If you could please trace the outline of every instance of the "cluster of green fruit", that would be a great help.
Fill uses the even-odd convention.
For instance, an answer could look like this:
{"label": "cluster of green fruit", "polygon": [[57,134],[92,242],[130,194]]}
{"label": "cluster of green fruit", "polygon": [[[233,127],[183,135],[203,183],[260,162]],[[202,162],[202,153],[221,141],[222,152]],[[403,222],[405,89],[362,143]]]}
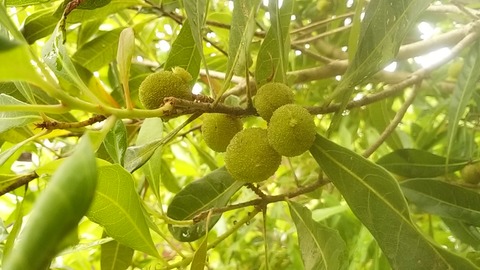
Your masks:
{"label": "cluster of green fruit", "polygon": [[225,152],[225,166],[234,179],[245,182],[258,182],[268,179],[278,168],[281,162],[281,156],[293,157],[302,154],[310,148],[314,141],[316,132],[313,116],[303,107],[294,103],[294,96],[292,90],[286,85],[279,83],[268,83],[258,89],[254,99],[254,106],[260,116],[268,122],[268,128],[264,129],[255,127],[242,130],[243,126],[240,119],[224,114],[206,114],[203,119],[202,132],[206,144],[213,150],[219,152]]}
{"label": "cluster of green fruit", "polygon": [[[294,95],[292,89],[282,83],[268,83],[259,88],[254,98],[254,106],[261,117],[268,122],[268,129],[248,128],[244,130],[241,119],[227,114],[211,113],[204,115],[203,119],[202,132],[205,143],[213,150],[217,152],[225,152],[225,166],[234,179],[246,182],[259,182],[268,179],[278,168],[281,162],[281,156],[293,157],[302,154],[310,148],[314,141],[316,132],[313,116],[303,107],[294,103]],[[176,68],[171,71],[162,71],[149,75],[141,84],[139,88],[139,98],[144,107],[148,109],[155,109],[161,106],[165,97],[175,97],[183,99],[192,100],[189,83],[192,79],[189,73],[181,68]]]}

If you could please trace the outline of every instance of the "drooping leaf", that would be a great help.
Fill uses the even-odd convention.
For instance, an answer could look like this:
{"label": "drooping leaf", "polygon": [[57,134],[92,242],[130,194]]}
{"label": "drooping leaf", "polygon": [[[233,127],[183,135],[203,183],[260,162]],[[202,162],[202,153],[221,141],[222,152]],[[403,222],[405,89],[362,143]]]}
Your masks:
{"label": "drooping leaf", "polygon": [[304,265],[306,270],[333,269],[343,269],[346,261],[346,244],[337,231],[327,227],[317,222],[312,219],[312,213],[305,207],[293,201],[288,201],[290,213],[297,229],[298,239]]}
{"label": "drooping leaf", "polygon": [[467,260],[440,247],[423,236],[413,223],[409,215],[408,206],[397,182],[386,170],[353,152],[318,135],[310,151],[324,172],[341,193],[355,215],[371,233],[394,269],[476,269],[476,267]]}
{"label": "drooping leaf", "polygon": [[183,0],[184,7],[192,34],[193,39],[195,42],[196,47],[204,63],[206,62],[203,52],[203,28],[205,21],[206,8],[207,6],[206,0]]}
{"label": "drooping leaf", "polygon": [[33,44],[37,40],[47,36],[52,33],[56,25],[60,19],[60,16],[57,15],[53,9],[44,9],[29,15],[26,19],[22,29],[21,28],[22,33],[29,44]]}
{"label": "drooping leaf", "polygon": [[257,57],[257,61],[255,73],[255,77],[258,87],[270,81],[286,83],[286,73],[288,65],[288,54],[290,41],[289,36],[289,28],[294,1],[284,1],[282,6],[280,8],[278,1],[269,1],[269,10],[271,18],[271,25],[261,46]]}
{"label": "drooping leaf", "polygon": [[[225,206],[229,200],[231,196],[239,190],[243,183],[234,180],[223,166],[200,179],[193,182],[184,187],[181,191],[174,196],[168,208],[167,216],[175,220],[188,220],[192,219],[201,212],[217,207]],[[203,220],[193,225],[186,226],[169,225],[169,229],[173,236],[179,241],[188,242],[194,241],[205,235],[207,221]],[[208,225],[209,229],[213,227],[220,217],[220,215],[212,215]]]}
{"label": "drooping leaf", "polygon": [[45,269],[50,263],[64,238],[75,228],[88,209],[93,197],[97,180],[97,173],[94,154],[88,137],[84,136],[73,155],[65,160],[52,177],[49,184],[32,209],[28,222],[19,237],[10,255],[4,260],[3,269]]}
{"label": "drooping leaf", "polygon": [[475,225],[480,227],[480,193],[460,187],[440,180],[432,179],[410,179],[401,182],[401,187],[407,199],[416,205],[419,209],[429,213]]}
{"label": "drooping leaf", "polygon": [[132,172],[144,165],[152,156],[158,148],[162,146],[164,142],[163,138],[151,142],[137,146],[128,147],[125,153],[124,166],[128,172]]}
{"label": "drooping leaf", "polygon": [[183,25],[178,35],[173,43],[164,66],[164,70],[170,70],[175,67],[181,67],[188,71],[194,80],[197,78],[200,70],[201,60],[201,56],[195,42],[190,25],[189,21],[186,21]]}
{"label": "drooping leaf", "polygon": [[[131,172],[139,168],[147,162],[152,156],[155,152],[163,143],[163,122],[161,118],[148,118],[144,120],[144,121],[137,137],[136,146],[128,147],[125,154],[125,163],[124,167],[130,172]],[[153,187],[158,191],[157,187]]]}
{"label": "drooping leaf", "polygon": [[159,256],[152,240],[142,208],[138,194],[136,192],[134,182],[132,175],[119,165],[115,164],[108,166],[103,166],[98,169],[98,184],[94,199],[87,216],[90,220],[103,226],[106,233],[120,243],[131,248],[144,252],[155,257]]}
{"label": "drooping leaf", "polygon": [[118,46],[119,38],[123,28],[118,28],[111,31],[106,32],[100,35],[94,39],[84,44],[80,49],[76,51],[72,58],[74,60],[84,67],[92,72],[98,70],[112,61],[116,58]]}
{"label": "drooping leaf", "polygon": [[461,169],[468,164],[469,160],[450,160],[448,166],[446,166],[446,158],[429,153],[429,152],[417,149],[399,149],[384,156],[377,160],[377,163],[386,169],[398,175],[410,178],[424,178],[440,176],[446,173],[450,173]]}
{"label": "drooping leaf", "polygon": [[331,129],[337,126],[340,120],[341,113],[346,107],[355,88],[354,87],[389,64],[395,57],[405,37],[416,23],[418,18],[429,5],[433,1],[429,0],[372,0],[368,5],[366,9],[364,18],[361,25],[361,30],[360,37],[356,53],[351,64],[343,76],[341,81],[332,94],[326,99],[325,103],[328,104],[335,99],[340,102],[340,106],[330,126]]}
{"label": "drooping leaf", "polygon": [[124,124],[121,120],[117,120],[114,127],[108,132],[103,143],[106,150],[114,162],[119,164],[123,164],[124,155],[127,148],[127,132]]}
{"label": "drooping leaf", "polygon": [[228,57],[226,76],[224,84],[225,91],[230,84],[231,77],[235,74],[239,74],[244,75],[248,66],[249,66],[251,61],[249,51],[250,46],[253,37],[254,31],[256,11],[258,9],[259,1],[257,0],[250,0],[246,1],[240,0],[234,0],[234,8],[232,12],[232,22],[229,34]]}
{"label": "drooping leaf", "polygon": [[[41,121],[42,119],[38,113],[32,112],[10,111],[12,112],[6,111],[0,111],[0,134],[12,128],[24,126],[35,121]],[[14,98],[4,94],[0,94],[0,106],[7,105],[27,105],[27,104],[19,101]]]}
{"label": "drooping leaf", "polygon": [[205,268],[207,257],[207,251],[208,237],[205,237],[198,248],[195,252],[192,261],[191,265],[190,270],[204,270]]}
{"label": "drooping leaf", "polygon": [[132,258],[134,250],[129,247],[125,246],[114,240],[113,240],[106,243],[101,246],[101,270],[124,270],[128,268],[132,263]]}
{"label": "drooping leaf", "polygon": [[469,53],[465,58],[464,64],[461,72],[457,80],[457,84],[453,93],[448,110],[448,121],[447,144],[447,149],[446,154],[447,158],[450,156],[453,145],[459,143],[454,141],[459,126],[458,124],[461,118],[465,114],[465,109],[472,100],[471,98],[473,94],[477,89],[477,83],[480,76],[480,42],[477,41],[472,47]]}

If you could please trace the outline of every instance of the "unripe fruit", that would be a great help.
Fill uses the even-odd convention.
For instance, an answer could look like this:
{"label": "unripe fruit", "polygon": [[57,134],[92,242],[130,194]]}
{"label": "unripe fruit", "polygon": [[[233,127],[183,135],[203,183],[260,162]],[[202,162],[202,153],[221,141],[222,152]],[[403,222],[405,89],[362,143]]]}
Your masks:
{"label": "unripe fruit", "polygon": [[285,104],[289,104],[294,103],[294,95],[292,89],[286,85],[281,83],[277,83],[268,83],[264,85],[258,89],[253,101],[255,107],[258,113],[261,117],[267,121],[269,121],[274,111]]}
{"label": "unripe fruit", "polygon": [[479,184],[480,182],[480,163],[476,163],[474,164],[469,164],[464,167],[461,171],[462,179],[463,177],[464,182],[472,184]]}
{"label": "unripe fruit", "polygon": [[260,182],[265,180],[275,173],[281,162],[281,157],[269,144],[267,138],[267,132],[265,129],[257,128],[248,128],[236,134],[231,141],[227,148],[225,156],[225,165],[230,174],[235,180],[252,183],[253,182]]}
{"label": "unripe fruit", "polygon": [[241,120],[235,117],[226,114],[214,113],[206,114],[203,118],[202,132],[204,140],[208,147],[217,152],[225,152],[227,147],[234,135],[243,129],[243,125]]}
{"label": "unripe fruit", "polygon": [[160,71],[149,75],[142,82],[139,87],[139,100],[146,109],[156,109],[162,106],[164,98],[169,97],[174,97],[188,100],[192,100],[192,95],[189,83],[192,78],[188,72],[181,68],[177,67],[173,71]]}
{"label": "unripe fruit", "polygon": [[316,131],[313,117],[306,109],[299,105],[293,104],[288,104],[279,108],[273,113],[268,126],[268,140],[271,146],[281,155],[289,157],[300,155],[309,149],[312,145],[315,139]]}

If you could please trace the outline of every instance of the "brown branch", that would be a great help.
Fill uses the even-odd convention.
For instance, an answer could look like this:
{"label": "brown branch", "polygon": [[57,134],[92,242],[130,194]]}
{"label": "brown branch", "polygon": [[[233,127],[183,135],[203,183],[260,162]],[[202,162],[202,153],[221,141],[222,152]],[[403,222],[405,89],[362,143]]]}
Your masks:
{"label": "brown branch", "polygon": [[213,214],[220,214],[229,211],[250,206],[255,206],[260,209],[271,203],[282,201],[302,195],[314,191],[319,188],[330,182],[323,180],[319,180],[319,181],[304,187],[298,189],[294,191],[283,194],[277,195],[266,195],[262,198],[256,199],[242,203],[235,204],[217,208],[210,209],[203,211],[196,215],[193,219],[194,222],[197,223],[206,218],[209,212]]}
{"label": "brown branch", "polygon": [[241,107],[237,107],[225,105],[220,103],[215,106],[212,105],[214,104],[208,103],[191,101],[172,97],[164,98],[164,101],[170,103],[173,107],[172,111],[172,115],[178,116],[184,114],[190,114],[195,112],[208,113],[222,113],[240,116],[253,115],[257,113],[253,108],[247,109]]}
{"label": "brown branch", "polygon": [[35,172],[32,172],[32,173],[24,175],[18,177],[14,183],[0,190],[0,196],[1,196],[18,188],[29,183],[31,181],[39,177],[38,176]]}
{"label": "brown branch", "polygon": [[39,123],[35,124],[36,128],[47,129],[47,130],[62,129],[69,129],[85,127],[91,125],[95,123],[100,122],[106,119],[106,117],[102,115],[96,115],[84,121],[76,122],[68,122],[50,121],[46,121]]}

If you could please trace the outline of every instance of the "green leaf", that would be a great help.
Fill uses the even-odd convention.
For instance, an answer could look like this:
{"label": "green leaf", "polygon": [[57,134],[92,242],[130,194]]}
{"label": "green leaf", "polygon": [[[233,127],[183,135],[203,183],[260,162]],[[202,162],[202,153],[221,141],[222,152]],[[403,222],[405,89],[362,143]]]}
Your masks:
{"label": "green leaf", "polygon": [[173,43],[164,66],[164,70],[170,70],[175,67],[182,67],[192,75],[192,78],[197,79],[200,70],[201,60],[201,56],[197,47],[195,44],[195,40],[193,36],[189,21],[186,21],[183,25],[178,35]]}
{"label": "green leaf", "polygon": [[348,43],[348,49],[349,61],[352,62],[355,56],[357,50],[359,37],[360,37],[360,33],[362,22],[361,20],[364,13],[363,9],[365,4],[365,0],[361,0],[355,3],[356,6],[355,9],[355,14],[352,21],[352,27],[350,31]]}
{"label": "green leaf", "polygon": [[476,192],[440,180],[432,179],[410,179],[401,182],[401,186],[406,198],[420,209],[426,212],[444,217],[461,221],[473,225],[480,226],[480,194]]}
{"label": "green leaf", "polygon": [[341,114],[346,107],[355,88],[354,87],[389,64],[395,57],[405,37],[416,23],[418,18],[429,5],[433,1],[429,0],[371,0],[367,7],[363,21],[357,50],[353,61],[343,76],[341,81],[332,94],[326,99],[325,104],[327,104],[334,100],[340,101],[340,107],[332,121],[330,129],[335,128],[338,124],[341,118]]}
{"label": "green leaf", "polygon": [[125,158],[124,167],[128,172],[132,172],[144,165],[152,156],[158,148],[162,146],[164,142],[163,138],[148,143],[137,146],[128,147],[125,153]]}
{"label": "green leaf", "polygon": [[50,38],[42,49],[43,60],[54,73],[64,88],[66,90],[71,94],[77,96],[83,94],[87,95],[94,100],[96,100],[94,96],[81,78],[69,56],[66,48],[63,42],[63,34],[57,27]]}
{"label": "green leaf", "polygon": [[460,120],[463,116],[468,105],[472,100],[472,95],[477,89],[477,83],[480,77],[480,42],[477,41],[472,47],[469,53],[465,58],[464,64],[461,72],[458,77],[456,86],[451,99],[448,111],[448,121],[447,144],[447,149],[446,153],[447,159],[446,163],[448,163],[448,157],[450,157],[453,146],[458,143],[455,140]]}
{"label": "green leaf", "polygon": [[136,192],[134,182],[132,175],[119,165],[115,164],[109,166],[105,166],[98,168],[98,184],[94,199],[87,216],[90,220],[103,226],[107,234],[123,245],[130,247],[156,257],[159,256],[152,240],[142,208],[138,194]]}
{"label": "green leaf", "polygon": [[79,28],[77,40],[77,46],[80,47],[82,46],[92,38],[95,34],[99,32],[99,29],[103,22],[104,22],[105,18],[98,18],[98,19],[90,21],[83,22],[80,26]]}
{"label": "green leaf", "polygon": [[119,164],[123,164],[124,155],[126,151],[127,147],[127,132],[123,121],[119,119],[116,121],[115,125],[107,134],[103,143],[106,150],[114,162]]}
{"label": "green leaf", "polygon": [[205,64],[206,62],[203,52],[203,37],[202,32],[205,20],[206,6],[206,0],[184,0],[183,2],[185,10],[189,24],[192,34],[193,39],[199,53]]}
{"label": "green leaf", "polygon": [[[35,121],[42,121],[42,117],[37,113],[32,112],[12,111],[11,112],[7,111],[0,111],[0,134],[12,128],[24,126]],[[7,105],[29,105],[26,103],[20,102],[14,98],[4,94],[0,94],[0,106]]]}
{"label": "green leaf", "polygon": [[[234,180],[223,166],[200,179],[199,179],[187,185],[178,193],[173,198],[168,208],[167,216],[175,220],[192,220],[198,213],[217,207],[221,207],[226,205],[231,197],[243,186],[243,183]],[[191,242],[196,240],[205,235],[206,229],[206,221],[203,220],[190,226],[183,226],[169,225],[169,230],[176,239],[183,242]],[[212,215],[208,225],[208,230],[212,228],[219,219],[221,215]]]}
{"label": "green leaf", "polygon": [[163,120],[160,118],[148,118],[144,120],[144,121],[137,137],[136,146],[128,147],[125,156],[125,167],[127,171],[132,172],[140,167],[146,163],[160,146],[163,145]]}
{"label": "green leaf", "polygon": [[468,164],[469,160],[450,160],[448,166],[446,166],[447,158],[432,154],[426,151],[415,149],[399,149],[380,158],[376,163],[393,173],[402,176],[410,178],[423,178],[434,177],[444,175],[461,169]]}
{"label": "green leaf", "polygon": [[157,198],[159,198],[160,190],[160,186],[163,185],[169,192],[176,193],[180,191],[181,189],[177,182],[177,180],[171,172],[170,167],[162,157],[163,152],[161,148],[158,148],[148,161],[142,168],[151,187]]}
{"label": "green leaf", "polygon": [[43,4],[50,2],[50,0],[7,0],[6,2],[6,6],[11,6],[18,7],[34,5]]}
{"label": "green leaf", "polygon": [[317,222],[324,220],[330,217],[341,213],[349,209],[347,204],[343,204],[341,205],[325,208],[316,209],[312,211],[312,219]]}
{"label": "green leaf", "polygon": [[71,58],[92,72],[99,70],[102,67],[113,61],[116,58],[119,41],[120,34],[124,28],[118,28],[111,31],[106,32],[102,34],[90,41],[84,44]]}
{"label": "green leaf", "polygon": [[242,0],[234,0],[234,8],[232,12],[231,26],[229,34],[228,57],[226,76],[224,86],[225,90],[230,85],[230,81],[234,74],[239,74],[244,75],[246,71],[246,67],[249,66],[251,61],[249,48],[252,40],[255,29],[255,21],[256,11],[258,10],[259,0],[250,0],[246,1]]}
{"label": "green leaf", "polygon": [[477,269],[469,261],[444,249],[427,239],[417,229],[411,220],[405,199],[396,180],[384,169],[353,152],[318,135],[310,151],[324,172],[341,193],[355,215],[371,233],[394,269]]}
{"label": "green leaf", "polygon": [[271,18],[271,26],[268,31],[265,38],[262,43],[257,57],[257,61],[255,73],[255,77],[258,87],[270,81],[285,83],[287,82],[286,73],[288,66],[288,55],[290,43],[289,34],[289,29],[292,11],[293,11],[293,1],[284,1],[282,6],[280,9],[278,1],[269,1],[269,10]]}
{"label": "green leaf", "polygon": [[25,38],[29,44],[33,44],[37,40],[47,36],[53,32],[60,18],[57,14],[53,9],[43,9],[28,16],[25,20],[25,22],[21,30]]}
{"label": "green leaf", "polygon": [[131,64],[133,55],[135,51],[135,34],[133,28],[129,27],[124,29],[120,34],[118,45],[117,55],[116,58],[119,72],[120,80],[123,85],[124,89],[129,89],[129,83],[128,85]]}
{"label": "green leaf", "polygon": [[106,6],[107,5],[112,1],[110,0],[87,0],[89,1],[84,1],[79,4],[81,5],[78,5],[77,9],[84,9],[91,10]]}
{"label": "green leaf", "polygon": [[77,225],[88,209],[93,197],[97,180],[97,173],[94,154],[88,137],[84,136],[73,155],[65,160],[65,161],[54,174],[47,187],[33,207],[27,223],[21,233],[12,251],[3,263],[3,269],[7,270],[14,269],[45,269],[50,263],[57,251],[58,246],[63,240]]}
{"label": "green leaf", "polygon": [[[11,36],[17,41],[22,43],[23,44],[27,44],[27,43],[24,38],[20,31],[18,29],[17,24],[13,23],[12,19],[11,21],[11,17],[8,12],[7,14],[6,8],[4,5],[0,5],[0,25],[9,32],[10,32]],[[1,34],[4,35],[5,32]]]}
{"label": "green leaf", "polygon": [[67,19],[67,23],[83,23],[87,21],[96,20],[100,18],[105,18],[112,14],[116,13],[129,7],[136,6],[140,6],[144,5],[144,2],[139,0],[111,0],[111,2],[103,7],[97,8],[91,10],[83,9],[75,9],[68,15]]}
{"label": "green leaf", "polygon": [[113,240],[106,243],[101,246],[101,270],[124,270],[128,268],[132,263],[132,258],[134,250],[117,242],[117,241]]}
{"label": "green leaf", "polygon": [[315,270],[324,269],[328,270],[333,269],[344,269],[347,257],[347,256],[345,243],[337,231],[327,227],[317,222],[312,219],[312,213],[305,207],[298,203],[292,201],[288,201],[290,213],[297,229],[298,239],[304,265],[306,270]]}
{"label": "green leaf", "polygon": [[442,219],[447,226],[455,237],[464,243],[472,246],[475,250],[480,251],[480,233],[479,228],[454,219],[442,218]]}
{"label": "green leaf", "polygon": [[204,270],[205,268],[207,257],[207,251],[208,237],[205,237],[198,248],[195,252],[192,261],[191,265],[190,270]]}
{"label": "green leaf", "polygon": [[3,166],[9,159],[11,157],[20,149],[25,145],[34,139],[36,139],[33,137],[31,137],[21,142],[16,144],[8,149],[1,152],[0,153],[0,166]]}
{"label": "green leaf", "polygon": [[[0,63],[2,63],[0,66],[0,82],[5,81],[14,81],[16,80],[29,82],[42,88],[46,83],[41,76],[40,76],[32,63],[33,60],[27,45],[18,43],[15,41],[5,41],[3,37],[0,43],[4,43],[0,47]],[[11,66],[14,62],[15,68]]]}

